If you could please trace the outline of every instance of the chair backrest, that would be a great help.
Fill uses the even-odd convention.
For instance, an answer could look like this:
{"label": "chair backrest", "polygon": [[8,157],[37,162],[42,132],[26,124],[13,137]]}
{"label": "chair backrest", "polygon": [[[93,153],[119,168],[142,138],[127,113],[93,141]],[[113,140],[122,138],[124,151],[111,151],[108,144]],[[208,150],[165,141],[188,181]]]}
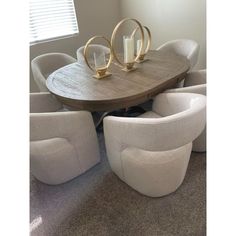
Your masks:
{"label": "chair backrest", "polygon": [[165,43],[158,48],[156,49],[162,51],[177,53],[176,54],[184,56],[190,61],[190,68],[192,69],[196,64],[198,59],[199,51],[199,45],[196,41],[188,39],[175,39],[177,40],[172,40]]}
{"label": "chair backrest", "polygon": [[197,85],[206,84],[206,69],[202,69],[202,70],[191,71],[188,73],[187,74],[186,79],[184,81],[184,87],[194,86]]}
{"label": "chair backrest", "polygon": [[133,118],[115,117],[109,116],[104,119],[104,131],[106,139],[109,143],[115,142],[119,142],[123,147],[128,146],[135,147],[151,151],[162,151],[177,148],[191,142],[201,133],[205,126],[206,119],[205,115],[206,99],[204,95],[189,93],[164,93],[159,95],[155,98],[154,105],[158,105],[158,112],[165,117],[159,118]]}
{"label": "chair backrest", "polygon": [[47,87],[46,86],[46,80],[49,75],[56,70],[66,65],[76,62],[76,59],[64,53],[46,53],[48,54],[43,54],[39,56],[38,56],[31,61],[31,66],[34,79],[36,83],[39,88],[40,92],[48,91]]}
{"label": "chair backrest", "polygon": [[185,78],[183,87],[170,89],[163,91],[166,93],[195,93],[199,94],[206,95],[207,90],[206,79],[206,69],[201,70],[193,71],[188,72]]}
{"label": "chair backrest", "polygon": [[38,113],[51,112],[55,112],[63,108],[62,104],[50,93],[48,92],[41,92],[37,93],[30,93],[30,113]]}
{"label": "chair backrest", "polygon": [[[206,121],[205,109],[206,105],[206,97],[198,94],[176,93],[164,93],[159,95],[155,98],[155,102],[160,106],[160,111],[166,117],[158,118],[132,118],[108,116],[104,120],[104,131],[107,154],[111,167],[122,179],[122,161],[120,157],[122,151],[127,148],[132,147],[148,151],[165,151],[175,149],[191,142],[196,138],[197,138],[204,128]],[[173,107],[177,105],[177,109]]]}
{"label": "chair backrest", "polygon": [[[105,52],[103,53],[108,54],[110,53],[110,49],[107,47],[102,45],[96,44],[90,44],[89,47],[88,51],[88,55],[89,59],[93,58],[93,54],[96,53],[100,53]],[[83,46],[78,49],[77,50],[76,55],[77,53],[77,58],[78,62],[84,62],[84,56],[83,54],[85,46]]]}

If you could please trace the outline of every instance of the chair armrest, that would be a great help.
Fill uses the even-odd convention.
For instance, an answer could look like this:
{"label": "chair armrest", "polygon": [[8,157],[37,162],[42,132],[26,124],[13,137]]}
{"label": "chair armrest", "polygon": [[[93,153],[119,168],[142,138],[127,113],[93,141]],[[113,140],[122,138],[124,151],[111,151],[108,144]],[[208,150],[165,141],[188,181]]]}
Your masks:
{"label": "chair armrest", "polygon": [[50,112],[54,112],[62,108],[62,105],[51,93],[47,92],[42,92],[40,93],[30,93],[30,113]]}
{"label": "chair armrest", "polygon": [[188,87],[186,87],[171,89],[165,90],[164,93],[194,93],[199,94],[206,95],[206,84],[199,84],[201,85],[196,85]]}
{"label": "chair armrest", "polygon": [[46,79],[48,79],[44,77],[37,65],[36,66],[34,62],[31,63],[32,72],[34,80],[40,91],[41,92],[47,92],[49,91],[46,85]]}

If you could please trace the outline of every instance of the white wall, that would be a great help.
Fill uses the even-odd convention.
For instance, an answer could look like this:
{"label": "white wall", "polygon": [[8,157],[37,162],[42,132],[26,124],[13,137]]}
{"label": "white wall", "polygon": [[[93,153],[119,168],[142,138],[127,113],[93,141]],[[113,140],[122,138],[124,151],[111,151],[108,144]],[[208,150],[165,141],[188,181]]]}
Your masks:
{"label": "white wall", "polygon": [[141,23],[149,27],[151,31],[153,40],[152,45],[152,49],[156,49],[160,45],[169,40],[181,38],[187,38],[192,39],[196,41],[200,44],[200,52],[198,64],[196,65],[196,69],[206,68],[206,4],[205,0],[121,0],[121,13],[122,17],[130,17],[138,19]]}
{"label": "white wall", "polygon": [[[78,17],[79,35],[75,37],[66,38],[38,44],[30,46],[30,61],[38,55],[50,52],[61,52],[66,53],[76,58],[76,52],[77,48],[78,48],[86,43],[88,39],[97,34],[101,34],[105,36],[110,37],[114,27],[120,19],[120,15],[119,6],[120,8],[119,0],[101,0],[97,1],[93,0],[75,0],[75,5],[77,17]],[[30,69],[30,92],[34,92],[39,91],[33,79],[32,72]]]}

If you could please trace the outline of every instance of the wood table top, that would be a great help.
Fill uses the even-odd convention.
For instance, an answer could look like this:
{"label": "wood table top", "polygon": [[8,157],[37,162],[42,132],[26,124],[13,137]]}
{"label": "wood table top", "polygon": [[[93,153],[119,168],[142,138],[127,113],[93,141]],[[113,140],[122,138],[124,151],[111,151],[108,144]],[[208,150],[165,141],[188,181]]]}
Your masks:
{"label": "wood table top", "polygon": [[93,73],[85,64],[73,63],[58,69],[49,76],[46,82],[48,89],[52,93],[64,104],[80,110],[97,111],[109,111],[121,108],[137,105],[148,100],[166,89],[174,87],[176,83],[183,79],[189,68],[189,61],[184,57],[173,54],[164,54],[155,50],[149,51],[145,58],[149,59],[148,61],[134,65],[138,68],[134,71],[128,72],[122,71],[120,66],[114,61],[109,68],[108,71],[112,73],[112,76],[98,80],[92,77]]}

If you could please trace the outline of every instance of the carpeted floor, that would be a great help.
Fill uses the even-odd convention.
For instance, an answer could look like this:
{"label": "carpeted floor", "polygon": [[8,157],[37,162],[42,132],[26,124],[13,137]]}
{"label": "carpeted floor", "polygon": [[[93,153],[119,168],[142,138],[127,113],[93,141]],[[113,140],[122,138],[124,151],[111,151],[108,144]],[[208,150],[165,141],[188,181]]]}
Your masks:
{"label": "carpeted floor", "polygon": [[206,235],[206,154],[192,153],[186,176],[184,182],[176,192],[161,198],[151,198],[143,196],[132,189],[118,178],[110,169],[105,152],[104,139],[102,132],[99,136],[101,151],[102,162],[84,174],[67,183],[57,186],[50,186],[41,183],[31,176],[30,209],[31,236],[94,236],[121,236],[125,235],[146,236],[202,236]]}

